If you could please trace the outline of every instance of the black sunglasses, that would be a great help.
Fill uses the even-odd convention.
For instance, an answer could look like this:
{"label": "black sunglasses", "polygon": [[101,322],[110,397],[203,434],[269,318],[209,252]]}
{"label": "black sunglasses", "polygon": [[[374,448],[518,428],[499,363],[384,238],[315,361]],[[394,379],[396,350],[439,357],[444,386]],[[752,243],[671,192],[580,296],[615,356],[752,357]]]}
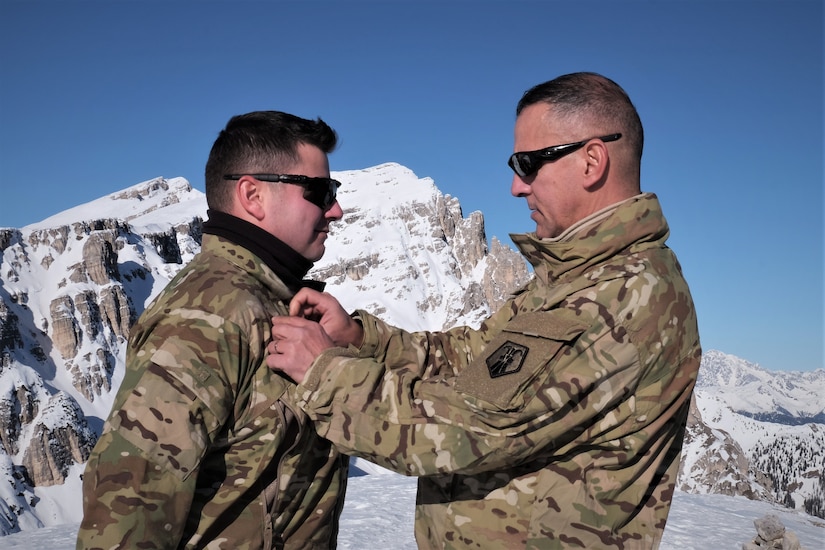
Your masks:
{"label": "black sunglasses", "polygon": [[244,175],[250,176],[261,181],[276,183],[287,183],[301,186],[304,188],[303,195],[304,199],[318,206],[325,211],[332,207],[335,203],[337,199],[337,189],[341,186],[340,182],[334,179],[321,177],[311,177],[303,175],[279,174],[229,174],[223,176],[223,180],[238,180]]}
{"label": "black sunglasses", "polygon": [[518,175],[523,178],[530,176],[536,173],[544,163],[553,162],[579,149],[593,139],[599,139],[604,142],[609,142],[618,140],[623,134],[618,133],[596,138],[590,138],[582,141],[553,146],[534,151],[512,153],[508,161],[509,167]]}

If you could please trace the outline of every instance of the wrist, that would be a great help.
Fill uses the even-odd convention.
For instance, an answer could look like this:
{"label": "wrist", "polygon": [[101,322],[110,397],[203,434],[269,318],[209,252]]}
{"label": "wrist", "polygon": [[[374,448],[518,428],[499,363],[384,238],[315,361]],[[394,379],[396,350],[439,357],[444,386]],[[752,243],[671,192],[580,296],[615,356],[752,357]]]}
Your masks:
{"label": "wrist", "polygon": [[352,317],[353,323],[351,324],[352,328],[352,336],[350,340],[350,344],[358,348],[362,347],[364,340],[364,330],[362,321],[356,317]]}

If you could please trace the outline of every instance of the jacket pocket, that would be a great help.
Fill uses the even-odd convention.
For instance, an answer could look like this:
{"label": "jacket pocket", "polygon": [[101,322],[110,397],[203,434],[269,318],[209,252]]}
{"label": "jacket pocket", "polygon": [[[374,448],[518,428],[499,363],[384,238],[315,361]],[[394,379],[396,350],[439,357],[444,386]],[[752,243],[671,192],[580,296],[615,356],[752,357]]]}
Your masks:
{"label": "jacket pocket", "polygon": [[487,346],[484,351],[457,376],[455,387],[457,391],[492,404],[503,410],[520,409],[536,392],[527,390],[541,373],[548,371],[547,365],[565,348],[572,344],[590,325],[570,310],[558,310],[534,312],[516,315]]}

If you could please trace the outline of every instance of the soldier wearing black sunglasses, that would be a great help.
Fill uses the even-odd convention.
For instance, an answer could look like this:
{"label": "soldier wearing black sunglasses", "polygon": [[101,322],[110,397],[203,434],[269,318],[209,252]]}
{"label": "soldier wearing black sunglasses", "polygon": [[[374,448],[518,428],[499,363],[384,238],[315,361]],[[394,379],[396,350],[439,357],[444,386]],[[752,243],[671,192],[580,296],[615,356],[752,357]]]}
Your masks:
{"label": "soldier wearing black sunglasses", "polygon": [[622,137],[620,133],[617,133],[596,138],[591,138],[576,142],[552,146],[534,151],[520,152],[513,153],[508,161],[508,166],[519,176],[523,178],[527,178],[533,175],[541,168],[542,164],[555,161],[582,148],[587,142],[597,138],[603,142],[615,141]]}
{"label": "soldier wearing black sunglasses", "polygon": [[679,470],[679,455],[702,350],[692,298],[675,256],[665,243],[670,231],[655,194],[640,192],[640,169],[643,137],[641,121],[627,94],[614,81],[591,72],[561,76],[528,90],[517,106],[511,194],[525,199],[537,230],[511,237],[535,269],[535,278],[476,329],[461,326],[444,332],[407,333],[360,309],[351,316],[329,295],[302,289],[290,303],[290,313],[321,317],[321,324],[297,317],[275,318],[267,364],[298,381],[299,406],[314,419],[318,432],[346,452],[419,479],[415,531],[419,548],[657,548],[664,530]]}
{"label": "soldier wearing black sunglasses", "polygon": [[[247,174],[260,181],[279,183],[287,183],[302,186],[304,189],[303,197],[308,201],[316,205],[325,211],[332,207],[335,203],[337,199],[337,189],[341,186],[340,182],[334,179],[323,177],[310,177],[303,175],[281,174]],[[229,174],[222,177],[226,180],[238,180],[242,178],[243,174]]]}
{"label": "soldier wearing black sunglasses", "polygon": [[330,178],[328,157],[338,143],[336,134],[323,120],[307,120],[278,111],[252,112],[232,118],[214,142],[206,167],[206,196],[209,209],[200,253],[175,277],[132,327],[127,352],[125,377],[99,441],[90,457],[84,479],[84,513],[76,548],[180,548],[216,546],[231,548],[334,548],[349,460],[316,435],[307,418],[286,398],[291,381],[263,367],[270,334],[270,317],[288,314],[287,305],[299,287],[323,287],[303,277],[323,254],[330,223],[343,217],[336,195],[340,183]]}

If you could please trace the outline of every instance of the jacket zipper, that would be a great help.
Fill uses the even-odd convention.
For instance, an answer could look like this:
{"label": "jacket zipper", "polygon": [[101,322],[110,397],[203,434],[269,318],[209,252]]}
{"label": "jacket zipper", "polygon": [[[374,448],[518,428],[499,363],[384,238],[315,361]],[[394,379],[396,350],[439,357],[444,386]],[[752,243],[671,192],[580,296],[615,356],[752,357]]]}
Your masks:
{"label": "jacket zipper", "polygon": [[265,536],[265,549],[283,549],[285,543],[282,533],[274,533],[274,512],[279,498],[281,473],[283,462],[290,452],[298,446],[301,440],[303,433],[302,427],[298,421],[295,414],[280,398],[277,402],[280,419],[284,427],[285,439],[289,436],[293,428],[297,429],[293,442],[287,449],[283,451],[277,459],[278,463],[275,480],[267,486],[264,492],[266,500],[265,502],[271,502],[271,506],[267,511],[266,515]]}

